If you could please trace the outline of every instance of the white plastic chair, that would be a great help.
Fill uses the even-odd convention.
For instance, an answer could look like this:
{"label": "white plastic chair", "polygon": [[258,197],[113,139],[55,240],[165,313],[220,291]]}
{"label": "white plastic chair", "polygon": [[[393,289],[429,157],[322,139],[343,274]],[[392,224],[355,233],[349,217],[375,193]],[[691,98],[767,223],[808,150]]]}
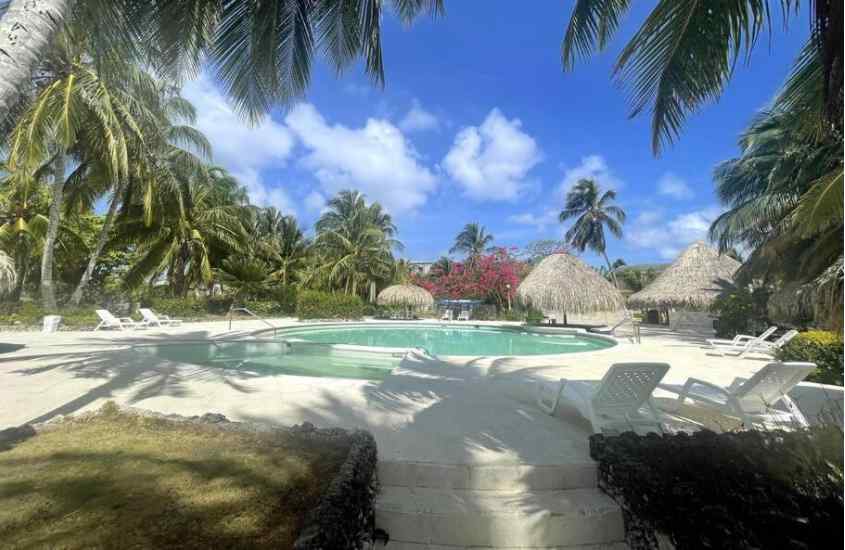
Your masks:
{"label": "white plastic chair", "polygon": [[451,309],[448,309],[444,310],[440,318],[441,321],[449,321],[453,320],[453,314]]}
{"label": "white plastic chair", "polygon": [[182,320],[178,319],[173,319],[166,315],[158,315],[148,308],[139,308],[138,311],[142,315],[144,324],[148,326],[156,326],[160,327],[173,326],[181,325]]}
{"label": "white plastic chair", "polygon": [[760,353],[772,355],[781,348],[798,334],[798,330],[790,330],[773,342],[765,341],[764,333],[757,337],[748,340],[743,343],[727,345],[715,344],[710,341],[707,342],[713,350],[722,355],[726,352],[733,352],[734,355],[742,356],[748,353]]}
{"label": "white plastic chair", "polygon": [[[549,387],[541,382],[538,387],[537,398],[538,407],[553,416],[562,400],[574,406],[580,414],[589,420],[595,433],[600,433],[607,430],[612,426],[622,425],[632,428],[637,425],[655,425],[661,433],[663,429],[660,415],[651,398],[651,394],[671,367],[664,363],[618,363],[611,366],[601,381],[569,381],[562,378],[550,401],[545,398]],[[640,409],[645,405],[649,414],[643,415]]]}
{"label": "white plastic chair", "polygon": [[[788,395],[790,390],[816,369],[816,364],[793,362],[788,363],[774,362],[768,364],[747,380],[738,379],[730,386],[726,388],[695,378],[689,378],[682,387],[660,384],[660,389],[679,394],[675,404],[663,408],[672,412],[677,411],[687,399],[724,414],[737,416],[747,428],[753,428],[756,421],[761,424],[790,422],[803,426],[809,426],[806,418]],[[786,410],[773,408],[780,403],[784,404]]]}
{"label": "white plastic chair", "polygon": [[142,322],[138,322],[128,317],[119,318],[115,316],[107,310],[99,309],[95,312],[102,321],[95,327],[95,331],[101,328],[117,328],[120,330],[124,330],[127,328],[144,328],[147,326]]}
{"label": "white plastic chair", "polygon": [[470,311],[468,310],[462,310],[459,314],[457,318],[458,321],[469,321],[470,319]]}
{"label": "white plastic chair", "polygon": [[777,326],[769,326],[764,332],[757,336],[750,335],[738,334],[732,339],[707,339],[708,344],[712,346],[743,346],[748,343],[748,341],[757,339],[764,341],[775,332],[777,331]]}

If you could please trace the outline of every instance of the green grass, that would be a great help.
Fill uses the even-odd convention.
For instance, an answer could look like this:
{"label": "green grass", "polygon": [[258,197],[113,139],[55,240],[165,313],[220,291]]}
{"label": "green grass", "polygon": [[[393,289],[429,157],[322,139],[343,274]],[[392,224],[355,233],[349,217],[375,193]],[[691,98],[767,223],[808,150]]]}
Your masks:
{"label": "green grass", "polygon": [[193,425],[121,413],[108,405],[97,416],[62,423],[58,429],[41,433],[0,452],[0,539],[4,548],[291,548],[305,517],[335,475],[349,450],[346,443],[319,443],[293,435],[226,432],[209,425]]}

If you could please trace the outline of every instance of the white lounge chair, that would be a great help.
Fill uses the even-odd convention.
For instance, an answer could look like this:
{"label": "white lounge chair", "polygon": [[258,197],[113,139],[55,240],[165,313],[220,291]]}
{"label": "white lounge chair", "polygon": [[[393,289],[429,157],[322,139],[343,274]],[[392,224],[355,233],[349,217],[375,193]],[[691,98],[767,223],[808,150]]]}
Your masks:
{"label": "white lounge chair", "polygon": [[462,310],[459,314],[457,318],[458,321],[469,321],[470,319],[470,311],[468,310]]}
{"label": "white lounge chair", "polygon": [[[580,414],[589,420],[595,433],[610,431],[612,426],[624,426],[632,429],[635,425],[655,425],[661,433],[663,429],[660,415],[650,396],[671,366],[664,363],[617,363],[611,367],[600,382],[584,381],[572,381],[561,379],[550,400],[546,400],[549,386],[541,382],[538,387],[537,396],[537,405],[550,415],[554,415],[562,399],[574,406]],[[649,414],[643,415],[640,410],[645,404]]]}
{"label": "white lounge chair", "polygon": [[589,332],[605,335],[614,335],[616,330],[624,324],[627,323],[633,323],[633,316],[626,310],[625,314],[622,319],[612,326],[597,327],[589,329]]}
{"label": "white lounge chair", "polygon": [[711,346],[743,346],[750,340],[758,339],[764,341],[775,332],[777,331],[777,326],[771,326],[758,336],[738,334],[732,339],[707,339],[708,344]]}
{"label": "white lounge chair", "polygon": [[101,321],[95,328],[95,331],[101,328],[116,328],[120,330],[124,330],[128,328],[146,328],[145,323],[136,321],[129,317],[117,317],[115,316],[107,310],[99,309],[95,311]]}
{"label": "white lounge chair", "polygon": [[440,318],[441,321],[449,321],[453,320],[453,313],[451,309],[448,309],[444,310]]}
{"label": "white lounge chair", "polygon": [[798,334],[798,330],[790,330],[774,341],[772,342],[765,341],[762,334],[755,338],[748,340],[744,343],[732,345],[728,345],[710,344],[712,349],[722,355],[728,351],[735,355],[742,356],[748,353],[760,353],[772,355],[781,348]]}
{"label": "white lounge chair", "polygon": [[166,315],[158,315],[148,308],[139,308],[138,310],[143,318],[143,323],[147,326],[156,326],[160,327],[175,326],[182,324],[182,320],[178,319],[173,319]]}
{"label": "white lounge chair", "polygon": [[[791,422],[803,426],[808,426],[807,420],[789,396],[788,392],[808,375],[816,369],[816,364],[792,362],[788,363],[774,362],[768,364],[747,380],[739,379],[726,388],[695,378],[689,378],[682,387],[660,384],[660,389],[679,394],[674,404],[664,408],[671,412],[676,412],[687,399],[716,410],[724,414],[737,416],[747,428],[754,428],[755,420],[759,424]],[[779,410],[773,407],[781,403],[785,407]]]}

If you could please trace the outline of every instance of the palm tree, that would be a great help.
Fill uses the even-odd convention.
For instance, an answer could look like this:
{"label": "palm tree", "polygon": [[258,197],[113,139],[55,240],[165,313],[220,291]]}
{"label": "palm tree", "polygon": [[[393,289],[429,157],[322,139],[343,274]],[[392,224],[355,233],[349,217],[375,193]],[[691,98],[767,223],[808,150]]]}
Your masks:
{"label": "palm tree", "polygon": [[608,190],[603,193],[595,181],[588,179],[581,179],[567,194],[565,207],[558,217],[561,223],[573,218],[578,218],[565,234],[565,240],[574,248],[582,252],[588,248],[600,254],[604,257],[608,270],[614,283],[618,287],[612,266],[606,254],[606,240],[604,231],[605,225],[612,234],[618,238],[622,237],[622,226],[626,218],[625,212],[618,206],[611,204],[616,199],[616,191]]}
{"label": "palm tree", "polygon": [[441,276],[447,275],[451,273],[454,264],[452,260],[446,256],[442,256],[437,260],[435,261],[431,267],[430,273],[434,275]]}
{"label": "palm tree", "polygon": [[309,272],[307,282],[313,283],[320,279],[324,280],[333,288],[339,288],[349,294],[358,294],[379,284],[390,282],[394,272],[394,259],[391,251],[402,246],[395,238],[396,229],[389,215],[376,203],[367,206],[364,195],[356,191],[342,191],[328,202],[328,211],[321,216],[315,225],[317,234],[314,245],[317,256],[317,268]]}
{"label": "palm tree", "polygon": [[[92,208],[91,199],[101,193],[111,190],[111,197],[105,219],[94,249],[70,299],[70,304],[79,305],[101,254],[107,242],[119,207],[130,193],[130,185],[140,186],[143,198],[145,220],[149,223],[154,214],[153,207],[155,203],[153,196],[167,186],[176,186],[178,182],[171,170],[171,166],[186,165],[188,169],[206,170],[200,163],[211,156],[211,145],[203,134],[191,126],[196,120],[196,113],[192,104],[180,96],[178,90],[155,80],[142,71],[128,70],[132,85],[128,91],[131,101],[127,102],[131,113],[139,112],[136,123],[144,139],[130,141],[129,155],[135,162],[135,171],[127,179],[116,182],[97,177],[98,157],[88,161],[88,177],[81,176],[83,183],[75,188],[87,186],[88,209]],[[208,175],[214,177],[215,171]],[[198,151],[198,157],[192,151]]]}
{"label": "palm tree", "polygon": [[458,252],[466,254],[469,264],[473,264],[478,257],[489,248],[494,238],[492,235],[487,233],[485,228],[477,223],[468,223],[456,237],[454,245],[449,252],[454,253]]}
{"label": "palm tree", "polygon": [[193,167],[177,166],[170,170],[180,185],[164,189],[154,196],[156,215],[152,220],[146,220],[143,196],[134,196],[118,224],[115,244],[122,242],[135,243],[140,257],[123,278],[126,288],[136,288],[148,279],[152,280],[163,273],[167,274],[169,285],[175,296],[184,297],[192,286],[212,284],[213,278],[213,265],[230,254],[244,254],[248,249],[245,225],[245,207],[233,200],[240,193],[231,187],[236,184],[226,176],[213,176],[223,171]]}
{"label": "palm tree", "polygon": [[[621,52],[614,68],[615,79],[630,87],[631,117],[646,111],[652,111],[652,147],[655,153],[678,137],[687,115],[707,103],[718,99],[732,76],[734,67],[740,55],[748,58],[760,35],[773,25],[771,4],[778,4],[786,24],[798,4],[787,0],[772,2],[765,0],[739,0],[716,3],[687,0],[660,0]],[[578,0],[573,9],[561,48],[563,67],[571,71],[577,60],[588,56],[595,50],[603,50],[610,44],[625,14],[634,3],[626,0]],[[819,54],[826,118],[841,134],[843,85],[842,58],[843,27],[841,2],[814,1],[814,27],[809,46]]]}
{"label": "palm tree", "polygon": [[[100,177],[102,186],[126,180],[129,176],[131,140],[139,140],[138,109],[133,109],[134,99],[117,81],[102,78],[87,52],[87,45],[73,28],[65,28],[57,35],[48,55],[52,71],[45,85],[19,119],[8,139],[8,169],[32,174],[39,166],[48,164],[52,167],[50,212],[41,266],[41,296],[44,307],[53,311],[57,307],[53,278],[54,251],[61,221],[61,214],[68,183],[75,180],[93,163],[97,167],[91,171]],[[66,173],[66,164],[69,156],[81,164],[69,177]]]}
{"label": "palm tree", "polygon": [[[206,60],[228,94],[244,113],[255,116],[265,113],[276,102],[287,103],[302,95],[309,83],[314,56],[323,53],[338,73],[363,56],[365,70],[377,85],[383,85],[384,79],[380,30],[383,2],[379,0],[338,1],[254,2],[243,0],[228,2],[209,2],[202,0],[167,2],[152,0],[40,0],[10,0],[0,21],[0,113],[8,113],[27,97],[32,75],[43,65],[47,48],[65,21],[82,22],[98,46],[91,52],[96,63],[114,57],[135,58],[175,75],[192,75],[199,72],[201,62]],[[442,14],[442,0],[392,0],[393,7],[403,22],[409,23],[421,13]]]}
{"label": "palm tree", "polygon": [[274,208],[270,207],[258,210],[249,233],[254,240],[253,244],[254,254],[262,258],[269,263],[273,278],[285,286],[293,282],[297,273],[303,269],[309,252],[309,242],[300,228],[295,216],[283,215]]}

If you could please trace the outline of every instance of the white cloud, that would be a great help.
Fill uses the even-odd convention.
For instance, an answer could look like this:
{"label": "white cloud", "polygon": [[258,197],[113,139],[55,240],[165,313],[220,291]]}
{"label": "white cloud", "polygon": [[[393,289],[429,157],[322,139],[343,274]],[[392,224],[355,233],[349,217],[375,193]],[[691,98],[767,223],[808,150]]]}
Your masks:
{"label": "white cloud", "polygon": [[559,224],[559,211],[550,209],[539,214],[529,213],[523,213],[509,216],[508,219],[509,222],[521,225],[527,225],[535,227],[539,231],[543,231],[549,226],[553,226]]}
{"label": "white cloud", "polygon": [[238,179],[239,182],[246,187],[252,204],[264,207],[274,207],[284,214],[296,214],[296,210],[292,201],[281,185],[269,185],[265,183],[260,173],[253,169],[249,168],[232,171],[231,174]]}
{"label": "white cloud", "polygon": [[676,215],[664,221],[659,221],[665,216],[661,211],[655,210],[641,212],[626,233],[626,238],[629,242],[638,247],[656,250],[663,259],[673,259],[684,248],[694,241],[707,239],[707,233],[711,223],[722,212],[719,207],[713,206],[706,208]]}
{"label": "white cloud", "polygon": [[436,185],[436,178],[426,166],[420,164],[417,153],[398,128],[386,120],[369,118],[362,128],[350,128],[339,124],[329,125],[312,104],[301,104],[293,109],[285,119],[287,126],[309,151],[301,161],[306,168],[312,171],[326,193],[332,194],[344,188],[354,188],[363,192],[372,200],[377,200],[393,213],[412,211],[426,203],[428,193],[432,192]]}
{"label": "white cloud", "polygon": [[406,132],[433,130],[438,130],[440,126],[440,121],[435,115],[424,109],[418,100],[414,99],[410,109],[399,123],[399,127]]}
{"label": "white cloud", "polygon": [[206,135],[212,145],[215,162],[227,168],[248,189],[251,201],[262,206],[274,206],[288,213],[294,213],[293,206],[286,193],[278,184],[268,185],[261,176],[262,170],[281,167],[285,165],[294,145],[294,137],[288,129],[268,116],[259,124],[252,126],[245,122],[230,106],[207,77],[203,76],[184,85],[184,96],[193,103],[197,112],[196,127]]}
{"label": "white cloud", "polygon": [[593,154],[582,158],[580,164],[570,169],[565,169],[563,178],[558,188],[559,195],[564,196],[580,179],[592,179],[605,190],[612,189],[617,190],[623,186],[623,182],[611,172],[605,160],[601,155]]}
{"label": "white cloud", "polygon": [[685,180],[670,172],[666,172],[658,182],[658,193],[664,195],[681,200],[692,198],[694,194],[692,189]]}
{"label": "white cloud", "polygon": [[516,198],[525,186],[524,180],[528,173],[542,158],[538,145],[532,137],[521,130],[521,121],[517,119],[508,120],[498,109],[494,108],[480,126],[472,126],[462,129],[456,136],[452,147],[443,160],[444,169],[454,180],[464,187],[466,195],[477,200],[511,200]]}
{"label": "white cloud", "polygon": [[305,205],[307,210],[311,212],[322,212],[326,205],[327,200],[323,195],[315,191],[313,191],[305,197]]}

